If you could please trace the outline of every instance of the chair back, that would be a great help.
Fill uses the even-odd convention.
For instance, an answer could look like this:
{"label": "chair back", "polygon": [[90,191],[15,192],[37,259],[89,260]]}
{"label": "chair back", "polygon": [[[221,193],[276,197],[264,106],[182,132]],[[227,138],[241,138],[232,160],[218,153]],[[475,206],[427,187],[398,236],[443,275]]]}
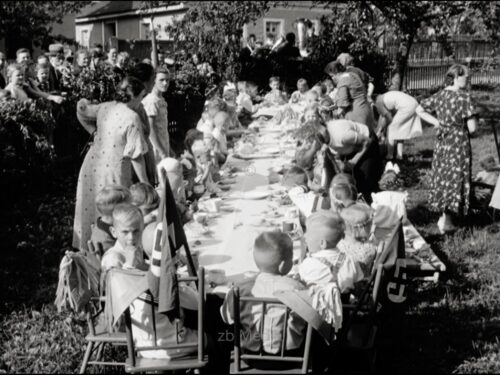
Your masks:
{"label": "chair back", "polygon": [[[127,364],[132,367],[136,366],[136,355],[141,351],[164,350],[189,349],[196,349],[198,363],[205,361],[204,344],[204,321],[205,313],[204,290],[205,276],[204,267],[199,267],[198,276],[188,276],[178,277],[178,283],[195,283],[197,286],[197,340],[183,343],[179,343],[179,323],[175,320],[175,335],[177,339],[176,343],[165,345],[159,345],[158,343],[155,323],[158,315],[157,309],[158,303],[152,297],[147,299],[147,303],[150,304],[153,324],[153,343],[150,345],[138,347],[134,344],[134,339],[132,329],[132,320],[131,318],[130,305],[124,313],[124,318],[126,331],[128,352],[128,357]],[[170,369],[169,361],[167,360],[164,369]]]}
{"label": "chair back", "polygon": [[[234,339],[234,369],[237,374],[241,369],[241,361],[257,361],[262,363],[291,366],[299,368],[301,374],[306,374],[310,366],[309,361],[312,333],[312,326],[306,322],[307,327],[303,352],[302,356],[289,356],[286,352],[287,334],[291,309],[279,300],[274,298],[241,297],[239,288],[235,287],[229,293],[233,293]],[[241,345],[242,326],[240,312],[241,305],[246,303],[255,304],[260,304],[262,311],[262,317],[259,329],[260,347],[258,354],[244,354]],[[279,355],[275,355],[267,354],[264,350],[263,340],[264,336],[264,323],[268,309],[266,307],[272,304],[275,308],[283,308],[284,312],[283,327],[283,336],[281,342],[281,349]]]}

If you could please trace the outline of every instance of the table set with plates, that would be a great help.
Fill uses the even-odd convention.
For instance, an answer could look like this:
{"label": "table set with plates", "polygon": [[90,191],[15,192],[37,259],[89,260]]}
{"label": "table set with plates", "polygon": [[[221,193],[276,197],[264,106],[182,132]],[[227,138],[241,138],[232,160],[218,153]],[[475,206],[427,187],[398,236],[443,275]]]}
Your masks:
{"label": "table set with plates", "polygon": [[[293,205],[285,189],[280,183],[280,173],[291,165],[296,152],[296,141],[292,136],[293,130],[297,128],[299,122],[291,120],[280,124],[273,120],[269,121],[260,120],[254,122],[249,128],[253,130],[253,134],[244,136],[229,153],[226,163],[220,170],[221,179],[218,183],[220,190],[215,198],[208,194],[199,200],[199,210],[194,216],[194,220],[184,225],[191,252],[198,264],[207,270],[208,293],[227,294],[232,284],[254,276],[258,271],[253,258],[253,244],[259,234],[267,231],[280,230],[289,233],[294,243],[294,270],[305,252],[305,244],[298,216],[298,208]],[[417,278],[422,275],[435,281],[446,268],[415,228],[406,218],[403,223],[406,247],[407,266]],[[377,242],[386,241],[390,230],[375,227],[375,235]]]}
{"label": "table set with plates", "polygon": [[198,203],[199,210],[194,216],[194,220],[184,225],[191,252],[200,265],[206,268],[209,283],[212,287],[210,291],[214,293],[226,293],[232,283],[251,277],[258,271],[253,258],[253,245],[256,238],[261,232],[283,229],[288,232],[294,241],[294,260],[298,261],[304,246],[298,218],[298,211],[288,198],[286,191],[280,184],[279,174],[293,159],[295,152],[295,144],[292,138],[287,137],[279,128],[263,122],[259,131],[252,136],[253,149],[244,154],[230,152],[227,160],[220,172],[221,179],[218,184],[221,189],[216,198],[204,197]]}

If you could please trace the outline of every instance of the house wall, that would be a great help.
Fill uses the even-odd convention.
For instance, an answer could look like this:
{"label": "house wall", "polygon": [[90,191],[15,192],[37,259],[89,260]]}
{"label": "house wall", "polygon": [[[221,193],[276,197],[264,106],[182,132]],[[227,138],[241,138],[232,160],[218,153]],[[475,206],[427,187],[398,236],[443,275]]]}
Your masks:
{"label": "house wall", "polygon": [[277,20],[282,20],[282,28],[281,32],[285,35],[290,32],[294,32],[297,37],[297,29],[294,24],[297,19],[302,18],[310,19],[311,21],[320,19],[322,15],[329,13],[331,11],[318,8],[314,9],[310,9],[309,6],[295,6],[292,8],[278,8],[270,9],[263,18],[258,19],[253,23],[246,24],[244,35],[247,36],[251,34],[255,34],[257,40],[265,41],[264,20],[268,19]]}
{"label": "house wall", "polygon": [[137,17],[129,17],[125,18],[119,18],[118,23],[117,38],[122,39],[131,39],[129,40],[139,39],[139,22]]}

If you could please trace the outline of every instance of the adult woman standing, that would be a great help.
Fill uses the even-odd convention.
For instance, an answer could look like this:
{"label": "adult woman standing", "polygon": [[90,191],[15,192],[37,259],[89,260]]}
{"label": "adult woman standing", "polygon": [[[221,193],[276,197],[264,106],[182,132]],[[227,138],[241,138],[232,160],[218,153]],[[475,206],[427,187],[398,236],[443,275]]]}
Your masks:
{"label": "adult woman standing", "polygon": [[[432,96],[422,101],[416,111],[421,118],[437,128],[437,138],[434,148],[431,177],[430,194],[428,201],[431,209],[443,213],[438,222],[438,229],[443,233],[454,229],[451,215],[466,215],[469,208],[471,177],[471,158],[470,133],[474,133],[476,126],[476,120],[474,116],[474,108],[469,94],[463,90],[467,84],[468,70],[464,65],[454,64],[448,71],[446,75],[445,88]],[[436,117],[430,114],[435,113]]]}
{"label": "adult woman standing", "polygon": [[[325,165],[329,165],[328,161],[335,163],[345,172],[352,173],[355,180],[358,191],[363,194],[364,199],[368,203],[372,203],[371,193],[378,191],[378,183],[383,171],[383,165],[377,138],[374,132],[369,129],[367,125],[355,122],[350,120],[341,119],[327,122],[326,127],[327,132],[323,132],[322,140],[328,147],[326,150]],[[333,176],[333,171],[326,171],[326,177],[325,186],[329,186],[331,179]]]}
{"label": "adult woman standing", "polygon": [[[414,138],[422,135],[422,129],[420,117],[416,115],[415,111],[418,106],[418,101],[406,93],[399,91],[389,91],[386,93],[378,96],[376,102],[376,106],[379,116],[377,134],[380,137],[386,137],[388,146],[387,156],[388,160],[393,158],[394,145],[396,141]],[[403,159],[403,144],[398,142],[397,149],[397,159]]]}
{"label": "adult woman standing", "polygon": [[365,85],[361,78],[355,73],[346,71],[344,66],[340,62],[336,61],[328,63],[325,69],[325,73],[330,75],[337,89],[336,100],[336,104],[338,108],[338,115],[345,118],[368,126],[370,130],[374,130],[375,124],[373,113],[367,97],[367,90]]}
{"label": "adult woman standing", "polygon": [[89,105],[84,99],[78,103],[78,116],[82,125],[90,134],[95,133],[94,141],[87,154],[81,168],[78,181],[75,212],[73,240],[73,247],[86,250],[91,230],[91,225],[96,220],[95,195],[105,186],[111,184],[117,184],[128,187],[132,184],[132,168],[141,182],[149,182],[146,173],[144,162],[144,155],[148,149],[143,135],[141,121],[135,110],[140,104],[145,92],[143,84],[135,78],[127,77],[118,85],[114,101],[105,103],[95,106]]}

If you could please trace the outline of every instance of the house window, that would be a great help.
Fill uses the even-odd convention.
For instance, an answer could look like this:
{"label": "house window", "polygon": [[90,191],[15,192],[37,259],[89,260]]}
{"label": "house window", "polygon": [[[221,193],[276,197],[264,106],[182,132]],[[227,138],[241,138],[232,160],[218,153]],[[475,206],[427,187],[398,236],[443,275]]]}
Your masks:
{"label": "house window", "polygon": [[110,22],[112,23],[107,23],[105,24],[105,28],[107,36],[116,37],[116,23],[114,22]]}
{"label": "house window", "polygon": [[264,19],[264,38],[267,39],[268,35],[273,37],[274,42],[283,34],[284,24],[284,20],[282,19]]}
{"label": "house window", "polygon": [[83,29],[85,30],[81,30],[80,41],[81,45],[88,48],[89,46],[89,30],[87,29]]}
{"label": "house window", "polygon": [[149,23],[143,22],[141,25],[141,33],[142,39],[146,39],[149,40],[150,38],[151,28],[151,24]]}

